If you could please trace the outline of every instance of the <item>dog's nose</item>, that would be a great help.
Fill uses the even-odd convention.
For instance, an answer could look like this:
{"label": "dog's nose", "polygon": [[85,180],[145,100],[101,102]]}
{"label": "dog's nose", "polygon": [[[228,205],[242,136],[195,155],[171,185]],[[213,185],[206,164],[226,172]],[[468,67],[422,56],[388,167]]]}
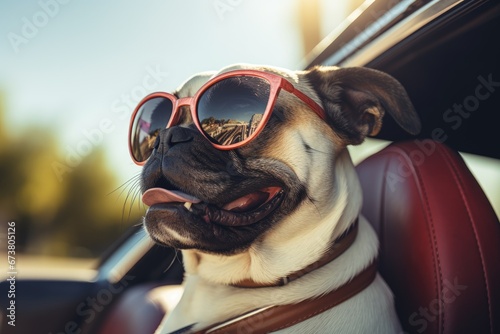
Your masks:
{"label": "dog's nose", "polygon": [[194,137],[193,134],[194,131],[188,128],[177,126],[161,130],[159,136],[156,141],[154,148],[157,149],[161,146],[163,146],[163,150],[167,151],[176,144],[189,142],[193,140]]}

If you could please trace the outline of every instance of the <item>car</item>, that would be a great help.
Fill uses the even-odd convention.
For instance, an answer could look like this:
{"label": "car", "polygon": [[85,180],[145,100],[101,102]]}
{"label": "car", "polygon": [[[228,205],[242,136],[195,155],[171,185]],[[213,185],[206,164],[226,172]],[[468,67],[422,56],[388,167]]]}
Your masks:
{"label": "car", "polygon": [[[413,272],[414,278],[407,277],[410,264],[436,260],[435,254],[401,251],[400,256],[409,256],[408,267],[390,268],[389,248],[384,248],[392,234],[381,237],[382,274],[394,292],[401,322],[406,333],[471,332],[500,333],[500,264],[491,262],[491,258],[500,254],[500,198],[498,193],[500,174],[500,136],[497,113],[500,109],[500,49],[497,44],[500,33],[500,3],[492,0],[412,0],[394,1],[378,0],[366,2],[324,40],[320,42],[304,60],[303,69],[322,65],[365,66],[386,72],[398,79],[406,89],[422,121],[422,131],[416,138],[406,134],[390,117],[386,117],[381,133],[351,151],[355,160],[359,161],[393,143],[410,142],[414,150],[407,155],[411,158],[425,160],[443,144],[462,155],[481,183],[490,200],[479,212],[489,212],[488,218],[477,224],[485,224],[486,236],[477,236],[475,247],[488,238],[488,248],[481,248],[481,259],[463,257],[463,265],[481,262],[486,269],[478,284],[486,286],[486,293],[470,296],[475,286],[462,284],[461,277],[452,277],[432,285],[432,274]],[[153,244],[141,226],[134,226],[102,256],[93,277],[86,279],[60,280],[48,279],[19,279],[15,281],[16,307],[22,307],[15,328],[7,325],[10,303],[5,297],[11,286],[8,280],[1,283],[1,333],[152,333],[163,317],[180,296],[183,273],[181,252]],[[445,205],[460,190],[434,189],[439,200],[435,206]],[[431,298],[426,292],[431,288],[447,298]],[[462,301],[470,302],[468,313],[461,310]],[[420,298],[419,304],[411,304],[405,297]],[[444,252],[439,260],[446,261],[450,256]],[[472,272],[477,269],[472,265],[463,269]],[[476,232],[473,225],[468,232],[471,236]],[[383,233],[385,227],[378,225],[376,229]],[[488,211],[489,204],[493,206],[496,213]],[[413,293],[406,294],[410,282]],[[437,268],[447,262],[430,265]],[[393,145],[387,149],[402,150]],[[422,243],[430,241],[422,237]]]}

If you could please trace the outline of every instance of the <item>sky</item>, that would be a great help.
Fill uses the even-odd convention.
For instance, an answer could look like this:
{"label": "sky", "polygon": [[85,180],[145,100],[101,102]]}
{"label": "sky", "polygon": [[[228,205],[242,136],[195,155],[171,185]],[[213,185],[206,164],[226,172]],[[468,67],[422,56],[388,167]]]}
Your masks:
{"label": "sky", "polygon": [[[103,145],[107,153],[109,164],[116,169],[120,179],[124,181],[141,171],[128,156],[127,136],[129,117],[136,103],[146,94],[157,90],[172,91],[193,74],[201,71],[216,70],[231,64],[241,62],[270,65],[297,69],[303,56],[297,1],[287,0],[173,0],[169,1],[149,0],[142,1],[50,0],[0,1],[0,89],[6,100],[6,124],[10,134],[15,136],[24,126],[37,125],[48,127],[60,138],[62,159],[69,159],[76,154],[83,157],[94,147]],[[338,8],[343,9],[339,1]]]}

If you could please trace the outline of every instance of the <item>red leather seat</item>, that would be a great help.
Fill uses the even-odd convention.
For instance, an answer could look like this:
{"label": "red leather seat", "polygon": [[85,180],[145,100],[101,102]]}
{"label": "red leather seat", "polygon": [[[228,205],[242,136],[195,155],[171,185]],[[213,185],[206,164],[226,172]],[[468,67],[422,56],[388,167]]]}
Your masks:
{"label": "red leather seat", "polygon": [[409,333],[500,333],[500,227],[498,219],[485,195],[460,156],[442,144],[427,140],[393,144],[362,162],[357,168],[364,194],[363,214],[370,220],[378,234],[381,242],[379,270],[393,291],[399,316],[404,330]]}

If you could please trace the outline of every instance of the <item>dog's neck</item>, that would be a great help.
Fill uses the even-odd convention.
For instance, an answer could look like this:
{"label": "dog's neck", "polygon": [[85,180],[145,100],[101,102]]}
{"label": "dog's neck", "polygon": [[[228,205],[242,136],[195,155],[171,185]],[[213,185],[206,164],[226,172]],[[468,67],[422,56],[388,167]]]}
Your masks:
{"label": "dog's neck", "polygon": [[353,243],[356,238],[358,230],[358,219],[356,219],[354,223],[338,238],[333,241],[330,248],[326,250],[324,254],[321,258],[298,271],[293,272],[286,276],[281,278],[277,281],[269,283],[259,283],[249,279],[232,284],[232,286],[242,288],[248,288],[271,287],[283,286],[308,274],[328,264],[344,253]]}
{"label": "dog's neck", "polygon": [[227,285],[246,280],[262,283],[274,282],[280,278],[304,268],[319,259],[331,245],[331,243],[349,228],[359,214],[361,203],[361,191],[358,179],[349,154],[345,148],[337,157],[331,170],[334,175],[333,183],[336,191],[330,192],[336,194],[334,198],[328,198],[328,203],[322,198],[317,198],[315,203],[309,202],[281,222],[281,227],[266,234],[259,242],[255,242],[252,247],[241,253],[231,256],[213,255],[194,250],[183,250],[183,257],[187,275],[197,275],[202,279],[215,283]]}

